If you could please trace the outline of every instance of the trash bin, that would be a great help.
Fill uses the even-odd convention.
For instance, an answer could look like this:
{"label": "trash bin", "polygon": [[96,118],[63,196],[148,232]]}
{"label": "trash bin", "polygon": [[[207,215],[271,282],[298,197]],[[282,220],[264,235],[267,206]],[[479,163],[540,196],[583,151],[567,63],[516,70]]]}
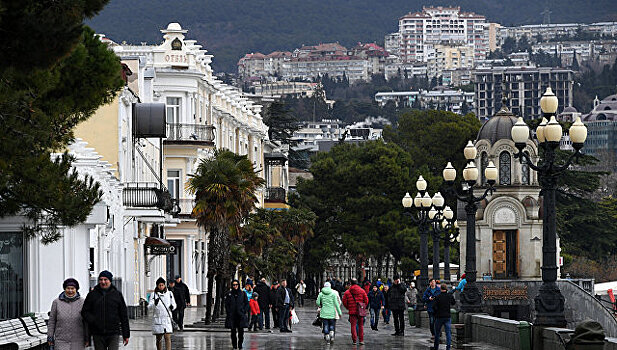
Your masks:
{"label": "trash bin", "polygon": [[518,327],[520,346],[520,350],[531,350],[531,326],[528,322],[524,321],[520,321]]}
{"label": "trash bin", "polygon": [[601,324],[596,321],[588,319],[579,323],[570,339],[566,345],[566,350],[600,350],[604,349],[605,341],[605,333]]}
{"label": "trash bin", "polygon": [[413,327],[414,325],[415,327],[415,311],[412,307],[408,307],[407,312],[408,310],[408,313],[409,325]]}
{"label": "trash bin", "polygon": [[457,324],[459,323],[459,319],[457,310],[453,308],[450,309],[451,319],[451,323],[453,324]]}

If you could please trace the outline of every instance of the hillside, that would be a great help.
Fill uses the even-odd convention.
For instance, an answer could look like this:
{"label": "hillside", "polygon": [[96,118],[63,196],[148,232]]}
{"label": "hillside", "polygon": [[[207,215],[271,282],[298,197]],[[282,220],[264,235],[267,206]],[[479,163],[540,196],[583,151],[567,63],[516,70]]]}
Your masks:
{"label": "hillside", "polygon": [[[423,5],[457,5],[466,11],[473,11],[486,16],[488,20],[510,25],[541,23],[546,1],[528,0],[501,1],[495,0],[459,0],[437,1],[401,0],[380,1],[370,0],[255,0],[248,1],[233,0],[111,0],[103,12],[88,23],[97,31],[105,34],[113,40],[119,42],[138,43],[142,42],[155,43],[162,39],[160,31],[170,22],[178,22],[189,31],[188,37],[196,40],[214,55],[214,68],[220,71],[235,72],[237,60],[245,53],[258,51],[267,53],[279,49],[292,49],[302,44],[313,44],[321,42],[338,41],[344,45],[352,45],[359,41],[368,42],[382,42],[385,34],[397,30],[398,18],[408,12],[420,10]],[[565,0],[559,2],[552,0],[551,19],[553,23],[617,21],[617,0],[596,0],[591,7],[589,1]]]}

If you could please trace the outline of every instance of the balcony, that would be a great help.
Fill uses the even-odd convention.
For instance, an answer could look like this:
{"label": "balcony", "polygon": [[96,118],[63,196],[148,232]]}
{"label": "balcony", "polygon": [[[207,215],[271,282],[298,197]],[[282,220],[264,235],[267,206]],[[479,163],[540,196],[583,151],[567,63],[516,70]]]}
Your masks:
{"label": "balcony", "polygon": [[182,217],[190,217],[192,213],[195,204],[195,200],[194,199],[190,199],[180,198],[182,199],[178,199],[178,202],[180,210],[179,215]]}
{"label": "balcony", "polygon": [[136,183],[127,183],[123,191],[123,204],[128,207],[139,208],[157,208],[165,211],[166,212],[171,212],[174,206],[172,198],[167,188],[158,183],[150,182],[138,182]]}
{"label": "balcony", "polygon": [[265,198],[264,196],[265,202],[267,202],[286,203],[286,192],[284,188],[280,187],[267,187],[265,193]]}
{"label": "balcony", "polygon": [[213,145],[214,137],[214,126],[210,125],[194,124],[167,123],[166,127],[167,135],[166,143],[186,143],[209,144]]}

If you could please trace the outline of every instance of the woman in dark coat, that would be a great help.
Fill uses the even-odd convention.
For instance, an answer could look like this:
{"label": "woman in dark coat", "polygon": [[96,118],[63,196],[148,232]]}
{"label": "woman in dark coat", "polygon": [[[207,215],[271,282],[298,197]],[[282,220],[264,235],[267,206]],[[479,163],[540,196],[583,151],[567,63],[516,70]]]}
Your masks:
{"label": "woman in dark coat", "polygon": [[225,300],[226,317],[225,322],[225,327],[231,330],[232,349],[243,349],[243,344],[244,328],[248,327],[247,313],[249,309],[249,302],[246,294],[240,289],[239,280],[232,280],[231,289],[227,294]]}

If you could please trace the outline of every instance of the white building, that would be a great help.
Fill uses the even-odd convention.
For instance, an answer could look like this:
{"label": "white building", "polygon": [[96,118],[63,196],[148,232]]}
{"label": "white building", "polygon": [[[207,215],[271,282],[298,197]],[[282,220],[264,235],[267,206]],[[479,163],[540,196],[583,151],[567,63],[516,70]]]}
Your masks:
{"label": "white building", "polygon": [[379,92],[375,94],[375,101],[384,107],[389,101],[393,101],[397,106],[410,108],[412,107],[426,109],[436,109],[445,110],[460,114],[464,114],[467,111],[472,111],[474,102],[474,92],[464,92],[461,90],[452,90],[445,88],[441,88],[430,91],[423,90],[417,91]]}

